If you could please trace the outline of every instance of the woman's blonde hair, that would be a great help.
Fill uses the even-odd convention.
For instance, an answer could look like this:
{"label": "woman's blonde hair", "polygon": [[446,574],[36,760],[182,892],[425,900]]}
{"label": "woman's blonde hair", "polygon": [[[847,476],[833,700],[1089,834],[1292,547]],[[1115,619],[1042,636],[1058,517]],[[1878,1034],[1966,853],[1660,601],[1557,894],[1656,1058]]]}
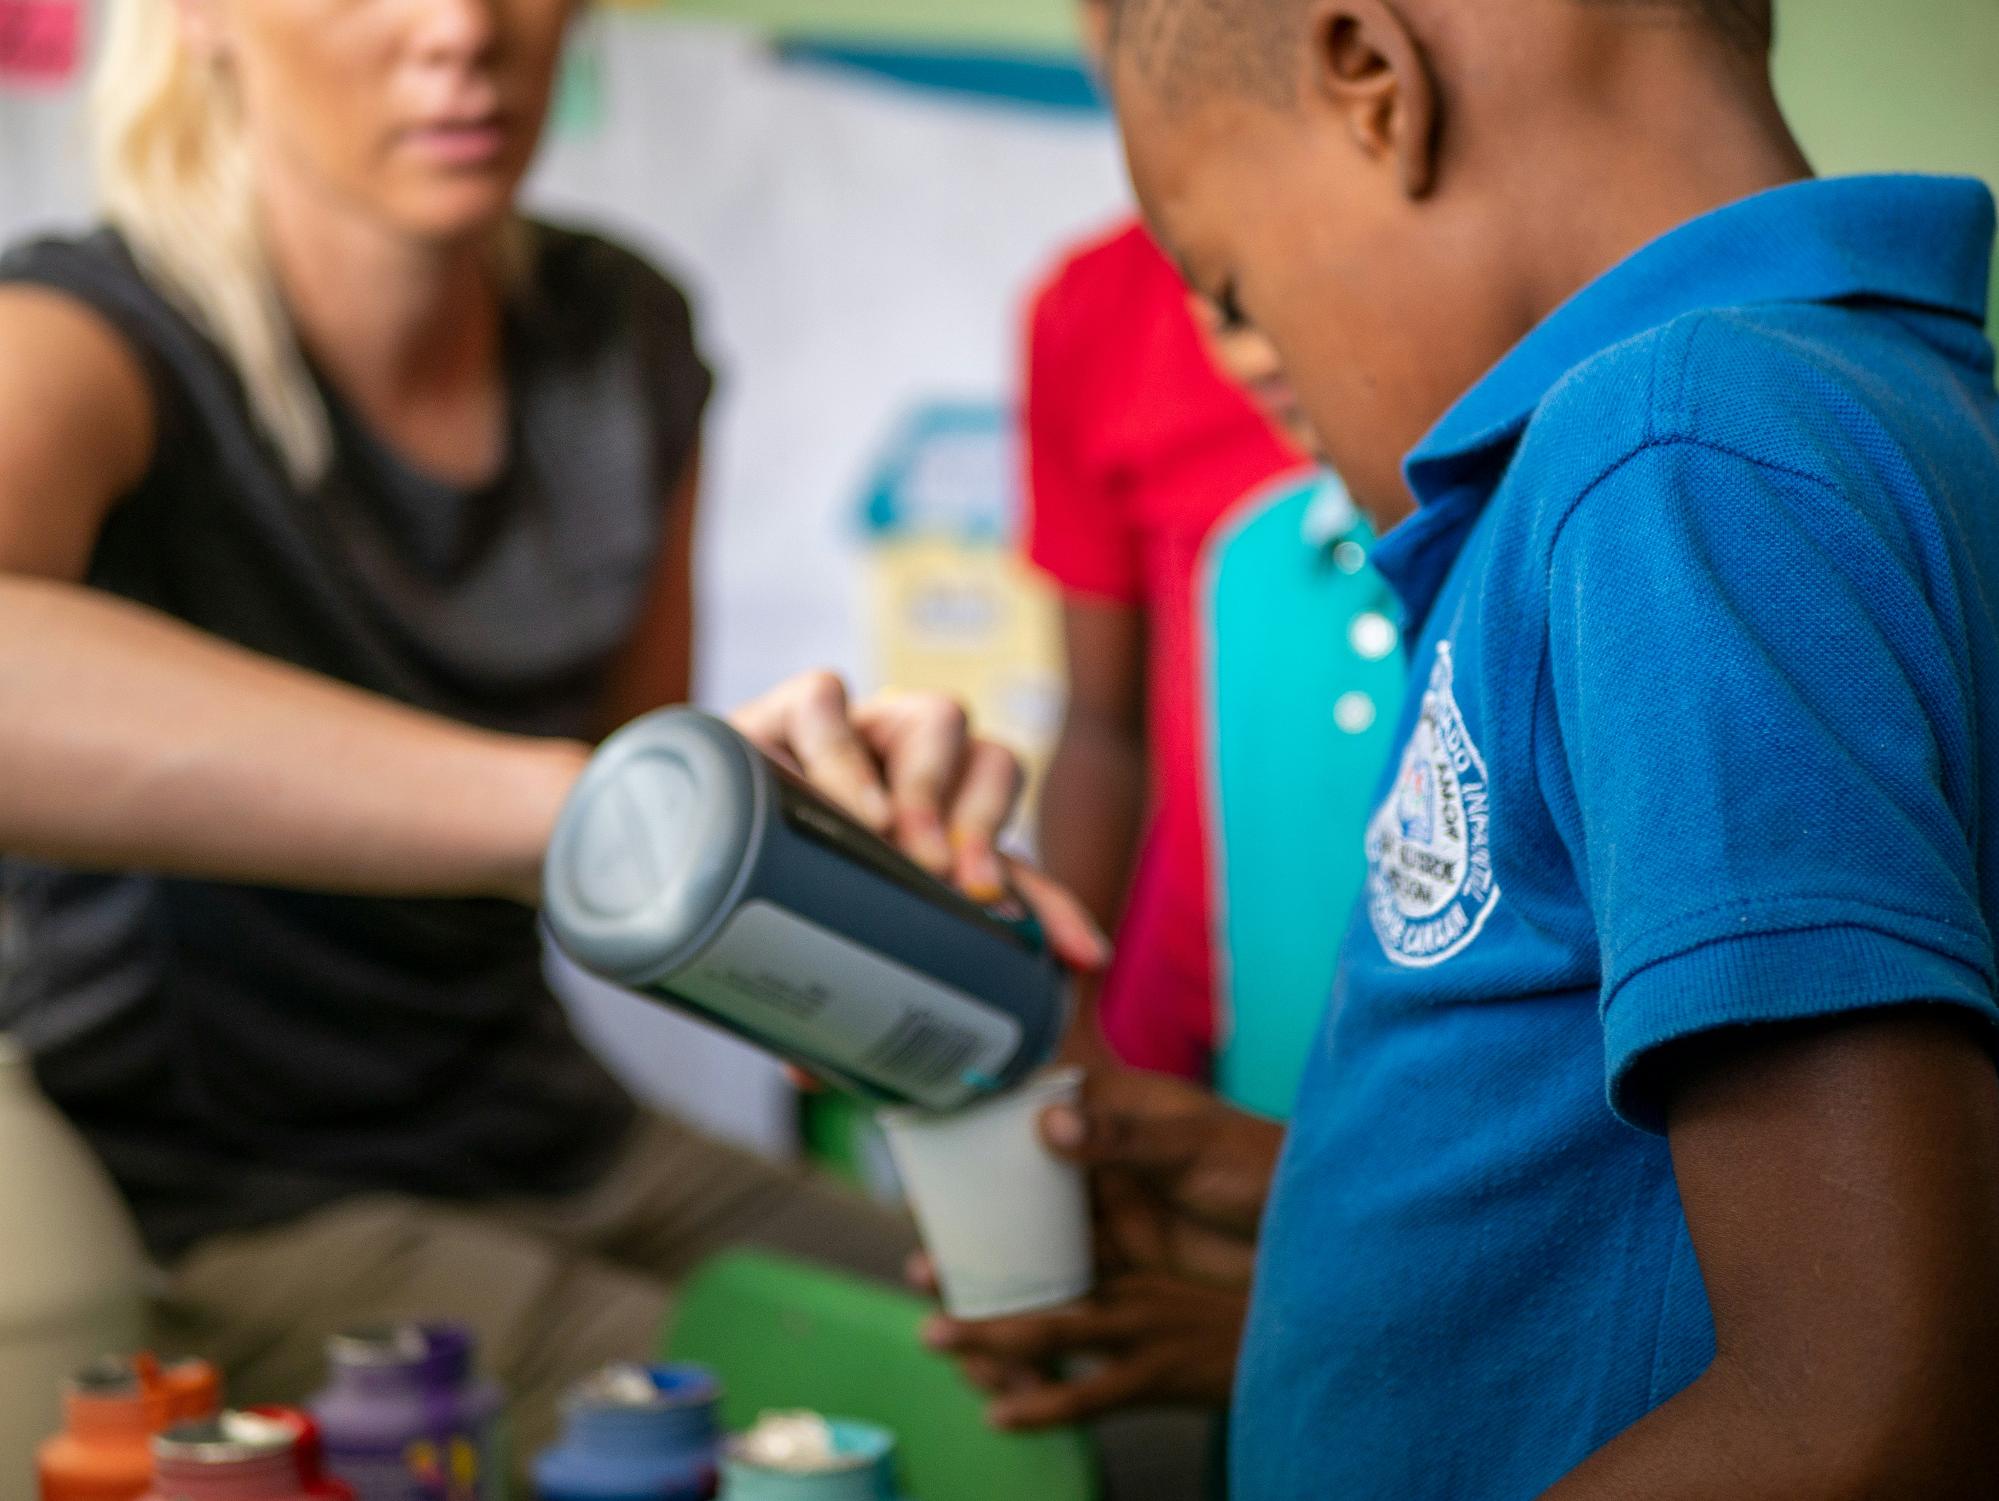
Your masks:
{"label": "woman's blonde hair", "polygon": [[94,165],[102,208],[148,276],[217,343],[242,381],[252,412],[296,481],[310,485],[323,474],[332,450],[328,415],[302,356],[264,255],[239,101],[227,72],[189,46],[173,0],[110,0],[105,17],[102,51],[90,88],[89,109]]}
{"label": "woman's blonde hair", "polygon": [[[122,234],[147,277],[217,343],[242,382],[253,415],[297,483],[308,488],[322,477],[332,454],[331,420],[301,351],[265,253],[240,99],[227,69],[190,46],[173,0],[108,0],[101,53],[91,84],[88,109],[95,174],[103,213]],[[496,247],[503,286],[517,289],[527,275],[531,247],[524,222],[510,216]]]}

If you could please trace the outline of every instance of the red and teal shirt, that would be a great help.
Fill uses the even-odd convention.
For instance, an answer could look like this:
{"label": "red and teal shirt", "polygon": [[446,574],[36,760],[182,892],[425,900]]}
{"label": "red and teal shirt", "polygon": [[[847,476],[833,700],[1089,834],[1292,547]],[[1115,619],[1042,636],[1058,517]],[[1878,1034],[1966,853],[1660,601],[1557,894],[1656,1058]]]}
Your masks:
{"label": "red and teal shirt", "polygon": [[1179,275],[1139,225],[1130,222],[1072,254],[1042,288],[1031,310],[1025,423],[1029,473],[1028,555],[1069,596],[1133,606],[1146,620],[1150,811],[1101,1004],[1103,1026],[1118,1056],[1136,1066],[1204,1080],[1210,1077],[1217,1040],[1213,914],[1203,747],[1208,743],[1198,650],[1198,599],[1204,547],[1221,520],[1281,477],[1306,471],[1307,464],[1242,393],[1216,370],[1200,338]]}

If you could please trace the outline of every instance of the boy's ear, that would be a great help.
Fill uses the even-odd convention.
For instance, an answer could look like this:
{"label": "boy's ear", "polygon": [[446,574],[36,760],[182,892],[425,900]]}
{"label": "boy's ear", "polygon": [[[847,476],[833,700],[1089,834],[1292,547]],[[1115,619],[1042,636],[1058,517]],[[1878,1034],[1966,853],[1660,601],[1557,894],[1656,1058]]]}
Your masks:
{"label": "boy's ear", "polygon": [[1370,157],[1394,165],[1403,194],[1413,199],[1427,196],[1435,183],[1439,97],[1428,54],[1393,0],[1321,0],[1310,9],[1310,94],[1340,110],[1354,143]]}

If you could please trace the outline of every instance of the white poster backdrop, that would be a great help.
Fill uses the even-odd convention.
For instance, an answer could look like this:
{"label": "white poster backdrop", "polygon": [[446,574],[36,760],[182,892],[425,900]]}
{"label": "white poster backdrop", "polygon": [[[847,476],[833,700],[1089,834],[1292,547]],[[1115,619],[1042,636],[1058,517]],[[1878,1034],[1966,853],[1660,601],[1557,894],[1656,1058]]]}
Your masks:
{"label": "white poster backdrop", "polygon": [[[706,436],[696,697],[724,707],[799,669],[827,665],[870,685],[860,505],[885,449],[910,411],[935,402],[1006,403],[1015,391],[1019,304],[1061,246],[1120,213],[1127,196],[1113,134],[1105,117],[916,89],[855,71],[783,60],[762,36],[740,29],[603,10],[578,37],[582,66],[596,74],[595,96],[552,134],[528,193],[536,212],[601,227],[656,258],[693,296],[702,343],[721,379]],[[670,1104],[720,1133],[773,1151],[786,1148],[793,1128],[787,1088],[768,1061],[732,1040],[576,977],[557,962],[560,982],[584,1031],[643,1097]],[[81,223],[90,206],[75,89],[56,94],[0,93],[0,235]]]}
{"label": "white poster backdrop", "polygon": [[605,115],[600,131],[556,137],[544,157],[533,197],[552,212],[594,219],[656,249],[692,291],[721,382],[709,434],[699,691],[707,702],[730,703],[794,668],[828,664],[865,681],[856,509],[883,446],[908,410],[931,399],[1007,399],[1014,388],[1017,305],[1062,243],[1108,220],[1124,202],[1123,172],[1105,119],[929,92],[807,63],[784,63],[754,35],[605,13],[592,39],[604,77]]}
{"label": "white poster backdrop", "polygon": [[0,243],[11,243],[23,234],[53,226],[72,226],[83,221],[92,199],[81,125],[80,86],[74,83],[59,88],[42,85],[28,87],[0,83]]}

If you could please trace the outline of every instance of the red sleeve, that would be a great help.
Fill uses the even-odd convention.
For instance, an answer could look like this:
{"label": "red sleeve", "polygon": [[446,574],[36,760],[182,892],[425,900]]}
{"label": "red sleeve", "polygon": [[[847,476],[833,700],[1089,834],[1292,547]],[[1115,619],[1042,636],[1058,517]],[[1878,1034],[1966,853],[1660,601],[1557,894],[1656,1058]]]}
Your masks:
{"label": "red sleeve", "polygon": [[1115,337],[1108,319],[1066,269],[1035,299],[1029,317],[1024,441],[1028,482],[1027,556],[1066,592],[1132,605],[1142,601],[1138,538],[1115,475],[1093,458],[1089,438],[1094,383],[1089,356],[1100,340]]}

